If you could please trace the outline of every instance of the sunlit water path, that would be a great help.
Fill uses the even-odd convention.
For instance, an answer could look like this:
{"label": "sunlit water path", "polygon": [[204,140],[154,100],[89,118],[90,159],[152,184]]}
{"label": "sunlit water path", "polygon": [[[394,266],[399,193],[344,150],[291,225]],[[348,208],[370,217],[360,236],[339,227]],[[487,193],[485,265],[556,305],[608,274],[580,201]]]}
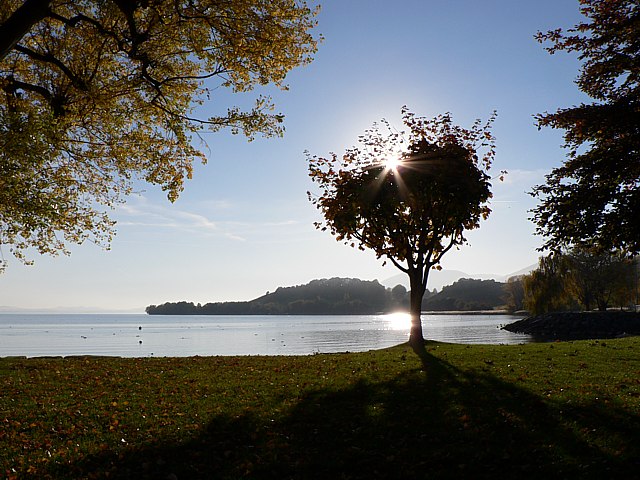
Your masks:
{"label": "sunlit water path", "polygon": [[[96,355],[130,357],[216,355],[300,355],[349,351],[353,352],[384,348],[405,342],[409,333],[408,315],[315,316],[150,316],[141,314],[0,314],[0,357],[13,356],[51,356]],[[510,333],[498,328],[519,318],[507,315],[423,315],[424,334],[428,339],[456,343],[516,344],[533,341],[529,336]]]}

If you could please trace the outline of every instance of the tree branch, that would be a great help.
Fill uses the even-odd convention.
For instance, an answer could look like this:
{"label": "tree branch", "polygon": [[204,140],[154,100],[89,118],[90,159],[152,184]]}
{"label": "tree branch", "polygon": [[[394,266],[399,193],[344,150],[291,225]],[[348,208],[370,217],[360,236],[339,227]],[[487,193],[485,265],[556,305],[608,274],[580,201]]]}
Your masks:
{"label": "tree branch", "polygon": [[211,78],[228,72],[229,70],[219,65],[214,71],[206,74],[200,75],[190,75],[180,76],[168,77],[160,81],[157,81],[160,86],[174,81],[193,80],[203,80]]}
{"label": "tree branch", "polygon": [[14,48],[18,43],[31,29],[36,24],[48,16],[50,12],[50,6],[51,0],[26,0],[0,27],[0,61],[2,61]]}
{"label": "tree branch", "polygon": [[396,260],[392,257],[388,255],[387,254],[387,258],[399,269],[403,272],[408,274],[409,273],[409,269],[403,266]]}
{"label": "tree branch", "polygon": [[455,234],[451,236],[451,237],[449,245],[444,249],[442,250],[438,256],[437,261],[439,261],[442,256],[446,253],[455,245],[456,245],[455,238]]}
{"label": "tree branch", "polygon": [[51,53],[44,54],[20,45],[15,45],[15,50],[26,55],[35,60],[54,65],[60,69],[71,81],[76,88],[83,91],[87,91],[88,89],[87,83],[73,72],[63,63]]}
{"label": "tree branch", "polygon": [[6,92],[11,93],[15,93],[16,90],[22,90],[34,92],[39,94],[45,99],[50,102],[54,101],[53,100],[53,95],[50,91],[45,88],[41,86],[31,84],[17,80],[13,77],[8,77],[8,82],[3,88]]}
{"label": "tree branch", "polygon": [[422,281],[422,285],[424,289],[426,289],[429,275],[432,266],[433,265],[428,262],[425,266],[423,273]]}

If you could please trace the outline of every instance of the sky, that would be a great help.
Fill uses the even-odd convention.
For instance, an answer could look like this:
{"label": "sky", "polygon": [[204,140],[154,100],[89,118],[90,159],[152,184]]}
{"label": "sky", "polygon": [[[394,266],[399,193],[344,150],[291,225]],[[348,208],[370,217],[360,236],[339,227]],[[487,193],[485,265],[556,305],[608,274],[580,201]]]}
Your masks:
{"label": "sky", "polygon": [[[3,255],[10,265],[0,277],[0,310],[29,309],[60,311],[143,312],[147,305],[186,300],[198,303],[253,299],[280,286],[300,285],[317,278],[348,277],[382,281],[401,273],[390,265],[383,267],[372,252],[362,252],[339,243],[329,233],[316,230],[312,223],[322,218],[308,200],[306,192],[319,190],[309,181],[305,151],[322,156],[354,146],[363,131],[382,118],[401,128],[400,111],[404,104],[417,115],[428,117],[450,111],[456,123],[469,127],[475,118],[487,119],[495,109],[498,114],[493,130],[497,140],[497,154],[491,172],[509,171],[504,182],[493,181],[492,215],[476,230],[467,233],[469,244],[446,254],[441,267],[476,274],[508,275],[536,263],[542,239],[535,235],[529,212],[537,203],[526,193],[566,157],[561,131],[537,130],[534,115],[587,101],[574,84],[580,65],[575,55],[560,53],[550,56],[534,38],[535,32],[576,25],[581,19],[578,0],[324,0],[315,33],[325,37],[311,65],[295,69],[287,76],[288,92],[270,88],[259,91],[271,95],[285,119],[285,136],[277,139],[258,138],[252,142],[228,132],[206,134],[208,164],[197,166],[181,197],[173,205],[157,187],[144,185],[111,215],[118,221],[116,236],[108,252],[92,244],[72,245],[70,256],[34,256],[34,266],[21,265],[3,246]],[[244,102],[244,98],[217,90],[202,112],[219,110]]]}

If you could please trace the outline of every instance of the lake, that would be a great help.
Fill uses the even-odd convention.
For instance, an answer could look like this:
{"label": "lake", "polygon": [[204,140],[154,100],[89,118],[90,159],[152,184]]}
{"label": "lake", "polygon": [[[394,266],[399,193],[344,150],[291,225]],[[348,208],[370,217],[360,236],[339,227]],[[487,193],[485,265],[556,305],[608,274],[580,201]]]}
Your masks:
{"label": "lake", "polygon": [[[134,357],[168,356],[261,355],[305,355],[317,353],[354,352],[385,348],[407,341],[409,333],[409,318],[407,314],[330,316],[151,316],[144,314],[0,314],[0,357],[13,356],[57,356],[88,355]],[[509,315],[452,315],[428,314],[422,316],[425,338],[444,342],[474,344],[515,344],[532,342],[531,336],[503,331],[498,327],[522,318]]]}

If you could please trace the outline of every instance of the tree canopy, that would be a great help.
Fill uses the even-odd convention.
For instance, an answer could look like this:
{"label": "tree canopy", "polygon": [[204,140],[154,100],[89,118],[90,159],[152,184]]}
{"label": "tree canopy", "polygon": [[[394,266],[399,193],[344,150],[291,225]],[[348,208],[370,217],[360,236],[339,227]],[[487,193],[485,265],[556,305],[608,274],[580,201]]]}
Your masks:
{"label": "tree canopy", "polygon": [[567,276],[567,264],[560,253],[555,253],[547,256],[540,257],[538,268],[523,277],[524,301],[523,299],[524,307],[534,315],[557,311],[570,310],[572,300],[569,295],[565,283],[565,279]]}
{"label": "tree canopy", "polygon": [[605,311],[612,304],[622,307],[627,306],[635,300],[635,272],[636,266],[635,261],[627,259],[619,252],[602,252],[584,249],[575,248],[565,254],[568,278],[565,283],[570,293],[578,300],[585,310],[590,311],[595,305],[600,311]]}
{"label": "tree canopy", "polygon": [[217,113],[208,118],[199,118],[197,108],[203,104],[214,105],[213,91],[220,88],[236,93],[251,92],[256,86],[271,84],[286,89],[285,76],[293,67],[310,62],[318,41],[311,35],[317,10],[311,10],[303,0],[180,0],[126,1],[0,0],[0,245],[10,245],[12,253],[21,259],[29,246],[44,254],[65,251],[69,242],[80,243],[88,238],[100,244],[109,244],[114,228],[106,212],[130,193],[132,181],[139,179],[161,186],[172,202],[181,192],[185,178],[191,177],[193,160],[207,160],[196,142],[200,130],[230,128],[233,133],[242,132],[251,139],[257,134],[276,136],[283,134],[282,115],[275,113],[270,97],[253,94],[254,106],[247,109],[226,105],[210,110]]}
{"label": "tree canopy", "polygon": [[310,177],[320,188],[319,196],[309,193],[309,199],[322,213],[324,221],[315,223],[317,228],[330,231],[337,239],[362,250],[371,249],[378,258],[384,258],[409,275],[411,288],[412,344],[417,346],[423,342],[420,314],[420,306],[427,284],[430,269],[438,264],[445,253],[465,242],[464,231],[478,227],[480,220],[489,216],[490,179],[487,173],[495,154],[495,142],[490,130],[495,114],[484,124],[479,120],[469,129],[454,125],[449,113],[430,119],[416,116],[405,107],[402,111],[403,122],[408,131],[397,132],[385,121],[375,125],[360,137],[360,146],[348,149],[342,157],[333,154],[326,158],[308,155]]}
{"label": "tree canopy", "polygon": [[597,245],[604,251],[615,249],[632,254],[640,252],[640,119],[640,8],[636,0],[580,0],[586,20],[565,32],[561,29],[537,34],[537,40],[551,44],[546,48],[552,54],[558,51],[575,52],[583,63],[577,82],[578,88],[595,100],[591,103],[560,109],[554,113],[545,113],[537,116],[538,126],[563,129],[568,156],[563,165],[554,169],[546,176],[546,183],[535,187],[532,194],[542,201],[532,212],[538,233],[547,237],[543,248],[558,250],[568,247]]}
{"label": "tree canopy", "polygon": [[575,248],[565,252],[556,252],[540,258],[538,268],[524,277],[525,307],[533,314],[542,314],[550,312],[582,309],[589,311],[595,307],[604,312],[611,306],[626,307],[637,301],[637,259],[629,259],[619,252],[602,252],[598,249]]}

